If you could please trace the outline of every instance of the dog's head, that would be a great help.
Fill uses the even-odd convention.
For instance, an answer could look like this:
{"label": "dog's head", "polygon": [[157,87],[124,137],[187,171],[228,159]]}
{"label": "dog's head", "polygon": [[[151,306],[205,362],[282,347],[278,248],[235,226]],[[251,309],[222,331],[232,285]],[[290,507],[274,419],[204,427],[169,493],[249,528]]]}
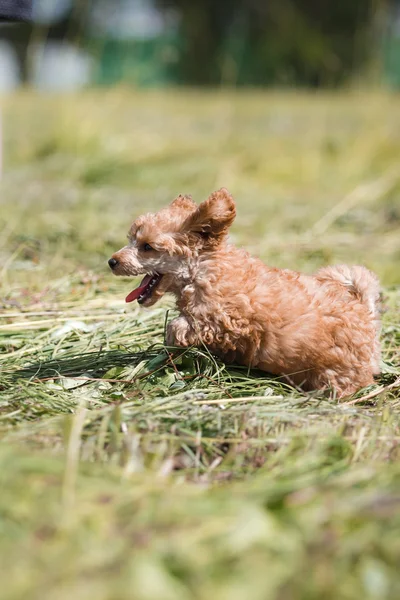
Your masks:
{"label": "dog's head", "polygon": [[213,193],[206,201],[197,206],[189,196],[179,196],[168,206],[157,213],[143,215],[134,221],[128,235],[129,243],[110,258],[109,265],[115,275],[130,276],[145,275],[140,285],[127,296],[126,301],[130,302],[134,300],[145,306],[151,306],[168,291],[176,292],[181,286],[190,281],[192,270],[201,253],[215,250],[224,240],[236,213],[234,202],[227,189],[223,188]]}

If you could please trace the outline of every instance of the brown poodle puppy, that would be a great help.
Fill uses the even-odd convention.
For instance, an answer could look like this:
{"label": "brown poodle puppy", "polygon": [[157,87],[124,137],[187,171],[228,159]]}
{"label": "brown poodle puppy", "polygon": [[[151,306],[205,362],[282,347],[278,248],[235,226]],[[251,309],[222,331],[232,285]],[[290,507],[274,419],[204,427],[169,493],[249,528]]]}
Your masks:
{"label": "brown poodle puppy", "polygon": [[227,243],[227,232],[236,215],[235,204],[229,192],[223,187],[198,206],[187,196],[179,196],[168,206],[155,214],[147,214],[136,219],[129,232],[129,244],[114,254],[108,263],[116,275],[131,276],[146,274],[139,286],[126,297],[127,303],[136,300],[146,307],[153,306],[167,291],[175,296],[180,315],[168,324],[166,344],[180,346],[205,346],[225,361],[258,368],[287,378],[290,382],[307,390],[332,388],[342,397],[372,383],[380,368],[380,351],[379,284],[376,276],[364,267],[343,265],[323,268],[312,276],[285,269],[270,268],[243,250]]}

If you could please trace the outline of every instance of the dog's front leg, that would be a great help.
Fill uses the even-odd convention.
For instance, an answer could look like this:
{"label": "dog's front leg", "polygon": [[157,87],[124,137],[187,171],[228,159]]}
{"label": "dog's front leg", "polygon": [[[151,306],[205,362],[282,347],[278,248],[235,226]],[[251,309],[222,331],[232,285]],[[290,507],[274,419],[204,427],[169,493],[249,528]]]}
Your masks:
{"label": "dog's front leg", "polygon": [[185,347],[194,345],[198,345],[199,341],[198,337],[188,321],[184,316],[179,316],[171,321],[167,326],[166,337],[166,345],[171,346],[178,346]]}

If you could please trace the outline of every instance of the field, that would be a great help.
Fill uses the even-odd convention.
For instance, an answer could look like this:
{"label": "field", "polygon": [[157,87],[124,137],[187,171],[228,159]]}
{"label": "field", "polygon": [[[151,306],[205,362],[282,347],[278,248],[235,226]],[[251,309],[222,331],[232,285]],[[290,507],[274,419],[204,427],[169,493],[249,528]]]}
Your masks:
{"label": "field", "polygon": [[[197,92],[137,93],[123,89],[60,97],[35,95],[28,91],[3,100],[3,171],[0,206],[0,574],[2,599],[57,600],[190,600],[393,599],[400,598],[400,106],[398,97],[381,94],[329,94]],[[312,271],[322,265],[343,261],[364,264],[378,272],[384,286],[383,373],[377,384],[341,402],[317,393],[305,394],[276,382],[263,374],[221,364],[205,351],[190,350],[172,355],[163,348],[165,321],[174,314],[169,299],[149,311],[123,302],[133,282],[111,276],[106,261],[124,242],[131,219],[140,212],[159,208],[180,193],[191,193],[198,202],[223,184],[233,193],[239,207],[231,238],[273,265]]]}

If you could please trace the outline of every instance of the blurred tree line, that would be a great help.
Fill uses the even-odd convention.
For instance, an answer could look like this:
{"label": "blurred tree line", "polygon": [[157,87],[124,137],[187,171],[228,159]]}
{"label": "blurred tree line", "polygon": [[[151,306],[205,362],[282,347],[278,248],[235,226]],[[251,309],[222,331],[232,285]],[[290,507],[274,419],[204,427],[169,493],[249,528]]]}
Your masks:
{"label": "blurred tree line", "polygon": [[240,85],[297,84],[312,86],[336,85],[344,82],[350,75],[364,66],[374,50],[374,28],[376,15],[389,7],[390,0],[157,0],[163,8],[174,6],[181,16],[180,36],[182,47],[179,57],[179,67],[184,81],[193,84],[214,84],[223,81]]}
{"label": "blurred tree line", "polygon": [[[299,85],[315,87],[327,87],[341,85],[354,75],[359,75],[374,61],[383,63],[384,42],[390,27],[398,30],[397,37],[400,41],[400,0],[63,0],[52,3],[47,0],[34,0],[37,7],[67,7],[60,18],[46,24],[38,21],[2,29],[2,38],[11,40],[18,54],[22,80],[28,81],[31,61],[30,44],[64,41],[87,50],[97,61],[97,73],[90,82],[108,85],[122,81],[139,85],[171,83],[195,85],[240,85],[269,86]],[[164,17],[166,24],[172,20],[175,25],[151,38],[140,34],[140,17],[126,17],[132,8],[139,11],[147,10],[152,19],[155,13]],[[125,25],[124,36],[113,35],[100,28],[94,14],[101,14],[103,24],[112,23],[117,16]],[[400,49],[389,47],[394,74],[400,69]]]}

